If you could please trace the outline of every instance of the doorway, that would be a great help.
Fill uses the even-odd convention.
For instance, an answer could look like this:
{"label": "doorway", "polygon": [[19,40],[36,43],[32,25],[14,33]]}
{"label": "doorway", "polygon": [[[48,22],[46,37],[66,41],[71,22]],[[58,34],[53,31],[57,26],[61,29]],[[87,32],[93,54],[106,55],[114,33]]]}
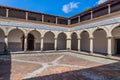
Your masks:
{"label": "doorway", "polygon": [[27,43],[27,50],[31,50],[29,51],[34,50],[34,36],[32,34],[28,34]]}
{"label": "doorway", "polygon": [[115,42],[116,43],[115,46],[117,56],[119,53],[120,55],[120,39],[116,39]]}

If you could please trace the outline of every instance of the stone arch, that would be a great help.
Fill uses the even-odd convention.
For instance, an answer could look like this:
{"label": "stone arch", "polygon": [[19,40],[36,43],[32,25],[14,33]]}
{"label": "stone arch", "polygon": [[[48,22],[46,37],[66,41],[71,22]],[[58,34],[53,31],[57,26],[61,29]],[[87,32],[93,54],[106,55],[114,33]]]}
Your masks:
{"label": "stone arch", "polygon": [[73,32],[71,35],[71,50],[77,50],[78,48],[78,38],[77,33]]}
{"label": "stone arch", "polygon": [[32,34],[34,37],[34,50],[41,50],[40,46],[41,48],[40,44],[41,46],[41,33],[39,31],[35,30],[31,30],[31,32],[30,30],[28,34]]}
{"label": "stone arch", "polygon": [[[120,24],[115,24],[110,26],[112,27],[109,29],[109,32],[112,33],[112,31],[116,28],[120,26]],[[112,35],[112,34],[111,33],[111,35]]]}
{"label": "stone arch", "polygon": [[22,31],[24,34],[25,36],[26,34],[26,32],[23,28],[13,27],[9,29],[8,30],[8,34],[13,30],[17,29]]}
{"label": "stone arch", "polygon": [[107,28],[105,27],[97,27],[93,29],[92,28],[91,34],[93,37],[93,33],[97,30],[100,29],[104,30],[107,36],[109,36],[109,32]]}
{"label": "stone arch", "polygon": [[43,39],[44,46],[43,50],[54,50],[55,39],[53,38],[55,38],[55,34],[53,32],[49,31],[45,33],[44,36],[44,41]]}
{"label": "stone arch", "polygon": [[81,33],[79,34],[81,38],[81,35],[83,32],[87,32],[90,38],[92,36],[90,34],[92,33],[87,29],[83,29],[85,30],[82,30],[78,33]]}
{"label": "stone arch", "polygon": [[112,53],[115,54],[120,55],[120,46],[119,48],[120,44],[120,25],[118,26],[117,26],[112,29],[111,30],[111,34],[113,38],[112,41]]}
{"label": "stone arch", "polygon": [[77,35],[78,38],[78,36],[77,32],[71,32],[71,36],[70,34],[71,37],[74,33]]}
{"label": "stone arch", "polygon": [[11,51],[22,51],[24,49],[21,47],[25,46],[22,44],[22,39],[25,34],[24,33],[21,29],[14,29],[10,30],[10,31],[8,35],[8,49]]}
{"label": "stone arch", "polygon": [[102,54],[107,55],[107,43],[108,45],[107,38],[107,33],[104,28],[98,28],[94,30],[93,35],[94,39],[93,40],[93,51],[94,53],[98,53]]}
{"label": "stone arch", "polygon": [[5,34],[4,30],[0,28],[0,52],[3,51],[4,51],[5,43]]}
{"label": "stone arch", "polygon": [[66,46],[67,42],[66,43],[67,35],[63,32],[62,32],[58,34],[57,43],[57,50],[66,50]]}
{"label": "stone arch", "polygon": [[[68,36],[66,32],[60,32],[59,32],[58,36],[62,33],[66,36],[67,39]],[[57,37],[57,38],[58,38],[59,37]]]}
{"label": "stone arch", "polygon": [[89,32],[85,30],[83,30],[80,35],[81,41],[81,45],[80,43],[81,49],[81,51],[90,52],[90,41],[89,36],[90,38]]}

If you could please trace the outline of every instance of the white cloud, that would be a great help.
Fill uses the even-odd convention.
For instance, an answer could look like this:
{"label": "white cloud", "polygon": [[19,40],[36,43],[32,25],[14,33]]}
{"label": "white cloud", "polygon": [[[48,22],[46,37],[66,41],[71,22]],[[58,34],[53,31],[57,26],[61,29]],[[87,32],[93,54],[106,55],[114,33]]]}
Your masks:
{"label": "white cloud", "polygon": [[97,4],[100,4],[105,2],[109,0],[98,0]]}
{"label": "white cloud", "polygon": [[74,9],[78,8],[78,4],[81,2],[71,2],[68,4],[63,5],[63,6],[62,8],[63,12],[68,13],[72,11]]}

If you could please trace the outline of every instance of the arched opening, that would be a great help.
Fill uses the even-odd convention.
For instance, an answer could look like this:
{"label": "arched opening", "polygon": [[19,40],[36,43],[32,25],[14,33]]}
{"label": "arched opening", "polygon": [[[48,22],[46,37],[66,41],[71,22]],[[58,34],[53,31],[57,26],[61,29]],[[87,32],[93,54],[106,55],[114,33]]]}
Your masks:
{"label": "arched opening", "polygon": [[71,50],[77,50],[78,48],[78,43],[77,34],[75,33],[74,32],[71,36]]}
{"label": "arched opening", "polygon": [[102,29],[98,29],[94,31],[93,34],[94,37],[93,42],[93,51],[94,53],[98,53],[102,54],[107,55],[107,36],[106,32]]}
{"label": "arched opening", "polygon": [[54,44],[55,40],[54,37],[55,37],[54,33],[53,33],[49,31],[50,32],[45,33],[44,37],[44,41],[42,42],[44,42],[44,46],[43,50],[54,50]]}
{"label": "arched opening", "polygon": [[89,33],[87,31],[83,31],[81,34],[81,46],[80,44],[81,48],[81,51],[90,52],[90,44]]}
{"label": "arched opening", "polygon": [[62,33],[61,33],[58,35],[57,42],[57,50],[66,50],[66,37],[67,39],[66,34]]}
{"label": "arched opening", "polygon": [[[34,48],[33,50],[40,50],[41,48],[40,44],[41,46],[41,35],[38,31],[34,30],[28,33],[31,34],[32,42],[32,44]],[[33,44],[33,42],[34,42],[34,43]]]}
{"label": "arched opening", "polygon": [[27,50],[34,50],[34,36],[33,35],[29,33],[27,39]]}
{"label": "arched opening", "polygon": [[111,33],[112,33],[113,38],[112,45],[112,53],[116,55],[120,55],[120,26],[119,26],[115,28],[114,28]]}
{"label": "arched opening", "polygon": [[4,51],[5,44],[5,40],[3,39],[5,39],[5,35],[3,31],[3,30],[0,29],[0,52],[3,51]]}
{"label": "arched opening", "polygon": [[8,49],[11,51],[22,51],[23,50],[22,47],[23,46],[22,42],[22,38],[24,34],[23,31],[22,31],[19,29],[13,29],[13,30],[9,32],[8,37]]}

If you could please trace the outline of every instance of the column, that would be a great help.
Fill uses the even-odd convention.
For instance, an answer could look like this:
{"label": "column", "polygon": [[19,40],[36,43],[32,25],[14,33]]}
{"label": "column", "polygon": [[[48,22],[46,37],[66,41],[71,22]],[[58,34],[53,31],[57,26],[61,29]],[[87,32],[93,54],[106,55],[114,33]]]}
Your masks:
{"label": "column", "polygon": [[90,52],[92,55],[93,51],[93,39],[95,38],[91,37],[90,40]]}
{"label": "column", "polygon": [[91,11],[91,19],[93,19],[93,11]]}
{"label": "column", "polygon": [[111,4],[108,4],[108,14],[112,13],[111,12]]}
{"label": "column", "polygon": [[24,41],[24,51],[27,51],[27,36],[25,36]]}
{"label": "column", "polygon": [[41,51],[43,51],[43,47],[44,43],[43,41],[43,37],[41,37]]}
{"label": "column", "polygon": [[67,50],[71,50],[71,38],[68,38],[67,41],[67,45],[66,46]]}
{"label": "column", "polygon": [[69,21],[68,19],[68,25],[72,24],[71,23],[70,19]]}
{"label": "column", "polygon": [[26,20],[28,20],[28,12],[26,12]]}
{"label": "column", "polygon": [[55,38],[54,50],[57,50],[57,38]]}
{"label": "column", "polygon": [[112,37],[108,37],[108,49],[107,50],[108,56],[111,56],[112,54]]}
{"label": "column", "polygon": [[42,22],[44,22],[44,15],[42,15]]}
{"label": "column", "polygon": [[81,38],[78,38],[78,51],[82,50],[81,49],[80,47],[81,45]]}
{"label": "column", "polygon": [[81,22],[80,17],[79,15],[78,18],[78,22]]}
{"label": "column", "polygon": [[10,16],[9,15],[9,9],[6,9],[6,17]]}
{"label": "column", "polygon": [[5,45],[4,49],[6,49],[7,51],[8,47],[8,36],[5,36]]}
{"label": "column", "polygon": [[58,22],[58,18],[56,16],[56,25]]}

